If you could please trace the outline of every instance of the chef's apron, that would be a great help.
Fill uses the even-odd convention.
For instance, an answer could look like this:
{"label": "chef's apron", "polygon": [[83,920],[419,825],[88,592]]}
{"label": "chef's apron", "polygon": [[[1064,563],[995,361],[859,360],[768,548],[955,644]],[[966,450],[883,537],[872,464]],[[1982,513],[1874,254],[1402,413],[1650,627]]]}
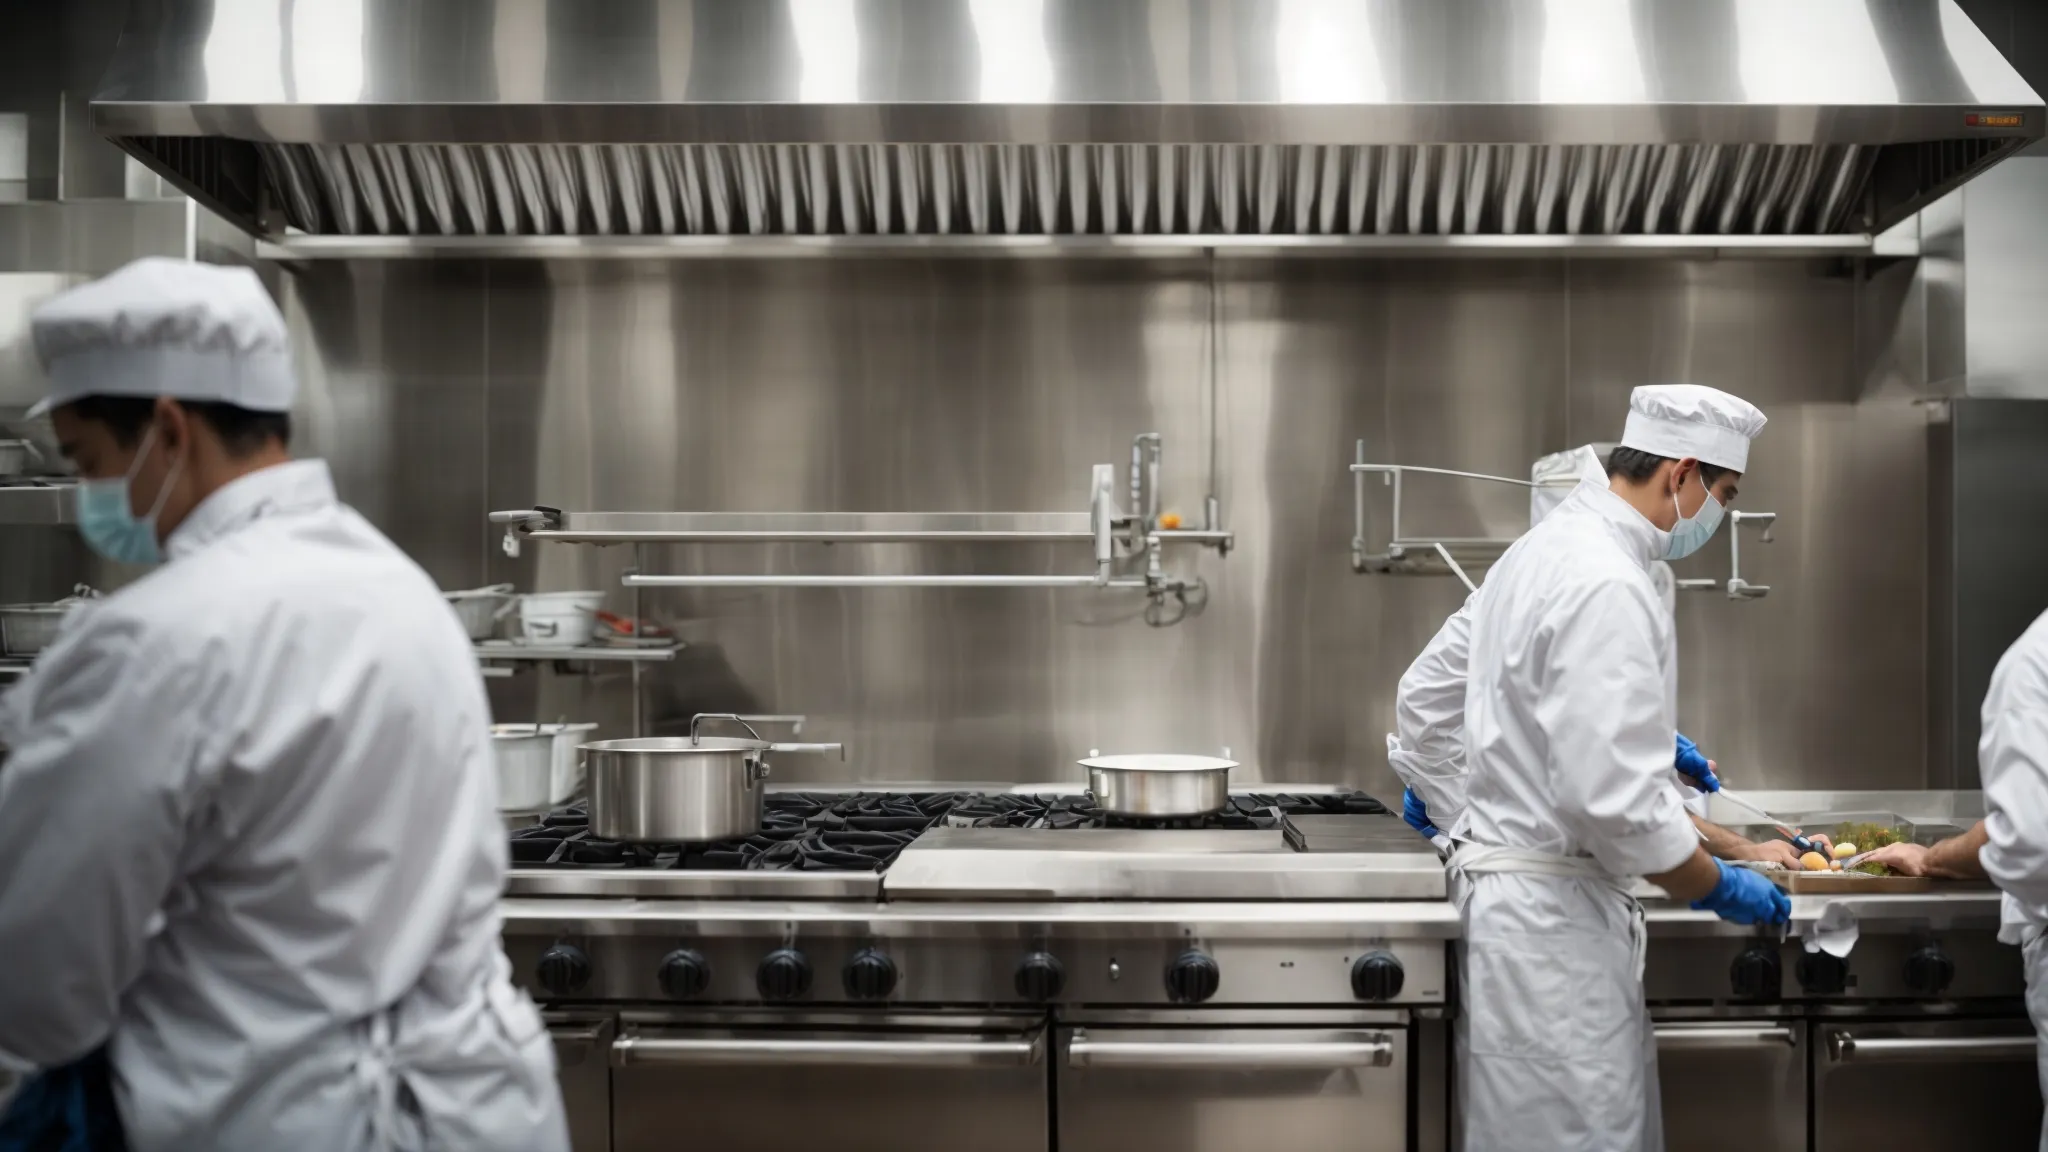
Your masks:
{"label": "chef's apron", "polygon": [[1472,1152],[1661,1152],[1663,1146],[1655,1045],[1642,990],[1646,940],[1642,912],[1625,881],[1604,871],[1590,858],[1463,844],[1448,863],[1448,886],[1463,920],[1464,1008],[1458,1024],[1464,1146]]}
{"label": "chef's apron", "polygon": [[[2035,1030],[2038,1074],[2043,1099],[2048,1101],[2048,934],[2036,929],[2028,932],[2023,947],[2026,976],[2026,1004]],[[2039,1143],[2040,1152],[2048,1152],[2048,1115],[2044,1115],[2043,1128]]]}

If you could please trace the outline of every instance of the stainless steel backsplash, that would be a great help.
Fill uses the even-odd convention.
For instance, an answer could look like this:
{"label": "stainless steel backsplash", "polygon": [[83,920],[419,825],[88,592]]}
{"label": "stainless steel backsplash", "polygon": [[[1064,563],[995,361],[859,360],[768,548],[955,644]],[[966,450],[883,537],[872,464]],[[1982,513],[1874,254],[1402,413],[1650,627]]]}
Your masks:
{"label": "stainless steel backsplash", "polygon": [[[1091,464],[1127,461],[1133,433],[1165,434],[1165,506],[1197,524],[1212,490],[1237,538],[1233,553],[1169,552],[1169,564],[1198,570],[1213,591],[1206,613],[1172,628],[1147,628],[1129,592],[968,589],[648,591],[645,606],[691,644],[646,681],[650,719],[666,731],[697,710],[803,713],[807,738],[847,742],[848,762],[789,757],[775,766],[781,780],[1077,782],[1073,760],[1091,750],[1231,751],[1246,782],[1320,782],[1392,790],[1382,751],[1399,674],[1463,594],[1452,579],[1352,574],[1351,446],[1364,437],[1376,459],[1523,476],[1536,455],[1618,434],[1630,386],[1683,380],[1736,390],[1770,413],[1739,503],[1780,514],[1774,545],[1744,544],[1744,575],[1774,588],[1760,603],[1680,595],[1681,724],[1749,788],[1916,788],[1925,784],[1926,420],[1891,361],[1893,334],[1854,279],[1793,262],[1226,262],[1215,267],[1216,388],[1209,388],[1211,266],[1199,260],[820,260],[312,263],[281,279],[308,380],[298,450],[330,459],[345,496],[452,589],[508,579],[527,589],[603,588],[621,612],[630,549],[529,543],[521,559],[504,558],[484,513],[540,503],[585,510],[1081,511]],[[1083,571],[1086,557],[1039,546],[649,548],[648,571]],[[627,680],[534,673],[492,687],[501,716],[594,718],[625,734]],[[1527,523],[1521,491],[1443,481],[1414,490],[1414,530],[1511,536]],[[1727,547],[1719,540],[1679,575],[1727,577]]]}

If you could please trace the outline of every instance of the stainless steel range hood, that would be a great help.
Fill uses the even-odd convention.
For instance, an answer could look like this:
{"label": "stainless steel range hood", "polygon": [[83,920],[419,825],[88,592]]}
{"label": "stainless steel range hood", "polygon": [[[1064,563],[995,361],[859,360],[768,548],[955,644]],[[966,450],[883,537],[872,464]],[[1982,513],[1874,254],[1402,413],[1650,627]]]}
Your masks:
{"label": "stainless steel range hood", "polygon": [[626,0],[138,0],[94,114],[98,129],[209,206],[258,234],[372,237],[1114,237],[1437,238],[1818,237],[1876,233],[2044,133],[2043,103],[1951,0]]}

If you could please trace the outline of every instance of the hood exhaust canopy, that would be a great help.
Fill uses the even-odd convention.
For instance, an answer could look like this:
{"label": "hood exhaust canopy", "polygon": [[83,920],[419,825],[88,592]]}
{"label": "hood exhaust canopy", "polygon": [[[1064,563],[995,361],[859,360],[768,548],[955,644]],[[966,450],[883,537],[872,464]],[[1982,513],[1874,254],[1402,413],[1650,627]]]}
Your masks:
{"label": "hood exhaust canopy", "polygon": [[2044,133],[2043,103],[1950,0],[1092,0],[138,0],[93,115],[100,130],[195,197],[255,233],[331,236],[1279,236],[1813,236],[1879,232]]}

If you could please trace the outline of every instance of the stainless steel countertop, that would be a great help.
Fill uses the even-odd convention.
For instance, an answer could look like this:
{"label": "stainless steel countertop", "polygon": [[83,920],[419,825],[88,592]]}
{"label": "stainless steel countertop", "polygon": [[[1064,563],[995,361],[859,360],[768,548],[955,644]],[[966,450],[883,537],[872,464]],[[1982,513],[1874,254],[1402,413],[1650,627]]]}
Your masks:
{"label": "stainless steel countertop", "polygon": [[933,828],[902,852],[883,877],[883,890],[890,901],[991,900],[1190,900],[1322,901],[1441,900],[1446,894],[1443,867],[1433,851],[1411,833],[1358,851],[1299,852],[1288,846],[1280,830],[1199,830]]}

